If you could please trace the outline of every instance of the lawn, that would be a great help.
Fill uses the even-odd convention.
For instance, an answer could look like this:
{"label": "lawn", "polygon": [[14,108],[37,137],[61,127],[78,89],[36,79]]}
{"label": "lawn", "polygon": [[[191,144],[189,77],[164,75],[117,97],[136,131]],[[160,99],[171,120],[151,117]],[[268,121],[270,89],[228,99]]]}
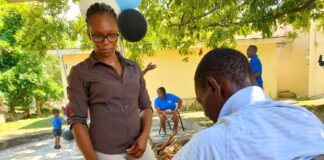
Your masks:
{"label": "lawn", "polygon": [[48,130],[51,130],[52,127],[51,122],[52,117],[49,117],[45,118],[41,118],[29,119],[12,122],[11,122],[0,124],[0,141],[12,138],[23,135],[33,133],[40,132]]}

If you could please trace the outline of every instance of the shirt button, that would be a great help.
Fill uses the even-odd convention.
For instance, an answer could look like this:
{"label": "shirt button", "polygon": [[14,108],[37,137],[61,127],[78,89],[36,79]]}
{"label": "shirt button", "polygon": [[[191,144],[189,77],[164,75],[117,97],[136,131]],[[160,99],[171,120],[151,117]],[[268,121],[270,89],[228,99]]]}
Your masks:
{"label": "shirt button", "polygon": [[125,108],[126,109],[129,107],[126,105]]}

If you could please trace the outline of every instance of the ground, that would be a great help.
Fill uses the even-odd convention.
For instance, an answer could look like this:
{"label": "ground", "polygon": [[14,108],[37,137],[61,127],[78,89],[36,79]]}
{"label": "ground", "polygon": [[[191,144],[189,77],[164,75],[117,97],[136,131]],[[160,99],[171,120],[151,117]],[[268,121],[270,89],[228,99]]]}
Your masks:
{"label": "ground", "polygon": [[83,158],[80,152],[75,143],[75,141],[68,141],[62,140],[62,144],[61,142],[62,148],[59,150],[55,150],[53,149],[54,145],[54,139],[50,139],[44,141],[36,142],[28,144],[22,145],[18,147],[11,148],[3,151],[0,151],[0,155],[1,159],[6,160],[58,160],[56,159],[65,160],[82,160]]}
{"label": "ground", "polygon": [[[62,139],[62,149],[58,150],[53,150],[53,139],[43,141],[27,144],[5,150],[0,152],[1,159],[6,159],[11,160],[22,159],[20,160],[29,159],[35,160],[42,159],[63,159],[74,160],[83,159],[79,150],[76,145],[74,141],[69,142]],[[0,124],[0,141],[6,138],[22,135],[33,132],[37,132],[51,129],[51,117],[46,118],[32,119],[22,121]],[[323,121],[324,119],[324,97],[323,99],[311,100],[306,100],[294,101],[295,104],[304,106],[314,113]],[[209,119],[205,117],[203,111],[195,111],[193,112],[181,112],[181,116],[184,121],[192,121],[196,122],[202,126],[205,127],[211,126],[213,123]],[[151,131],[153,131],[151,135],[162,141],[168,138],[161,138],[158,134],[159,126],[158,119],[159,118],[155,117],[155,121]],[[185,132],[181,131],[177,137],[185,137],[192,133],[192,130],[188,129]],[[185,128],[189,127],[185,125]]]}

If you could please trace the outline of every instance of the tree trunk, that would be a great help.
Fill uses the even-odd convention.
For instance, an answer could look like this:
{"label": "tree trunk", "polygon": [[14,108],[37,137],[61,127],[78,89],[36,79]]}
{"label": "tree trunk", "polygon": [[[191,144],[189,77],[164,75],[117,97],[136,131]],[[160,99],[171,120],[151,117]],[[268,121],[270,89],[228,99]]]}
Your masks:
{"label": "tree trunk", "polygon": [[36,113],[39,118],[41,115],[41,108],[42,102],[38,99],[36,99]]}
{"label": "tree trunk", "polygon": [[13,102],[12,103],[10,99],[8,104],[9,108],[9,112],[11,113],[15,113],[15,106]]}
{"label": "tree trunk", "polygon": [[0,124],[5,122],[5,111],[3,101],[1,97],[0,98]]}

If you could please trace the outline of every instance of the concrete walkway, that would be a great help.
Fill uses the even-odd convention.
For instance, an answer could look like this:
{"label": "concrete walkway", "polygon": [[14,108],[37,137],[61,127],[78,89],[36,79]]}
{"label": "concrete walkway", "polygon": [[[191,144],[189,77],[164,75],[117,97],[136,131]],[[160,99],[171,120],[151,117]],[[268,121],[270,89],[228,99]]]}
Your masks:
{"label": "concrete walkway", "polygon": [[[187,141],[192,137],[194,133],[198,132],[204,128],[202,127],[196,123],[193,122],[183,121],[185,130],[184,131],[182,130],[180,122],[179,123],[179,131],[175,137],[173,138],[176,139],[186,142]],[[162,136],[159,134],[160,124],[159,120],[156,116],[153,120],[153,124],[151,129],[151,133],[150,136],[153,142],[153,144],[158,145],[159,145],[163,144],[163,142],[168,141],[167,140],[172,133],[172,132],[167,125],[167,136]],[[170,122],[172,129],[173,127],[173,122]],[[163,131],[160,132],[163,133]]]}
{"label": "concrete walkway", "polygon": [[75,141],[66,141],[62,138],[61,144],[62,148],[58,150],[53,150],[54,144],[54,139],[48,139],[50,140],[46,140],[38,142],[31,143],[8,149],[0,152],[0,159],[7,160],[58,160],[56,159],[65,160],[82,160],[83,158],[78,148],[75,143]]}

